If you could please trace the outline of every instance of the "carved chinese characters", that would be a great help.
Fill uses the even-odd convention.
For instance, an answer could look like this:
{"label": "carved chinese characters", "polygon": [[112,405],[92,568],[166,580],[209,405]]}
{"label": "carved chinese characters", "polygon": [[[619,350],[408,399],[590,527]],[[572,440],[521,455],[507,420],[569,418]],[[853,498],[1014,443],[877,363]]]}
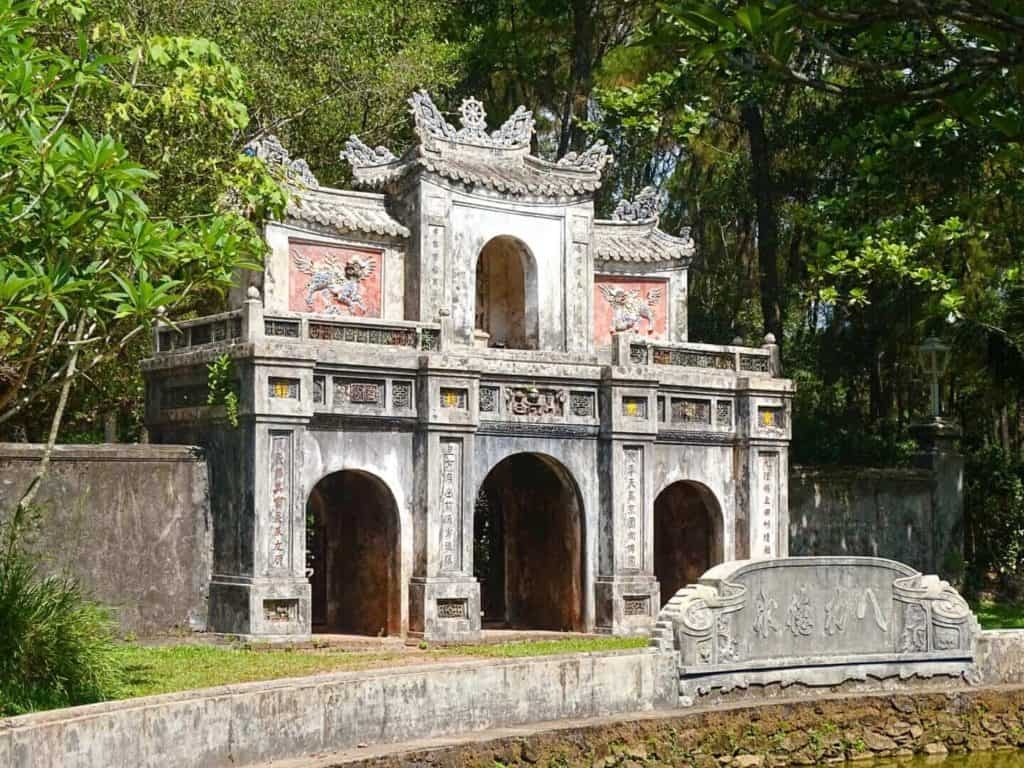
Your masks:
{"label": "carved chinese characters", "polygon": [[457,440],[446,439],[440,442],[440,571],[445,572],[457,572],[461,570],[461,512],[462,442]]}
{"label": "carved chinese characters", "polygon": [[665,339],[667,326],[667,303],[668,281],[611,276],[595,277],[594,296],[594,339],[597,346],[608,346],[611,342],[613,333],[633,332],[655,339]]}
{"label": "carved chinese characters", "polygon": [[637,570],[642,567],[643,555],[642,519],[644,500],[643,448],[638,446],[623,447],[624,477],[624,491],[623,495],[621,524],[622,528],[622,567],[628,570]]}
{"label": "carved chinese characters", "polygon": [[381,317],[381,272],[382,252],[302,242],[294,242],[290,244],[289,289],[289,309],[296,312],[311,312],[330,315],[365,317]]}
{"label": "carved chinese characters", "polygon": [[292,438],[290,432],[272,432],[271,436],[270,457],[270,522],[269,565],[270,569],[283,569],[289,566],[288,548],[289,548]]}
{"label": "carved chinese characters", "polygon": [[752,532],[751,557],[773,557],[776,551],[775,528],[778,506],[779,470],[780,458],[778,452],[759,453],[756,470],[757,474],[754,498],[755,504],[754,524]]}

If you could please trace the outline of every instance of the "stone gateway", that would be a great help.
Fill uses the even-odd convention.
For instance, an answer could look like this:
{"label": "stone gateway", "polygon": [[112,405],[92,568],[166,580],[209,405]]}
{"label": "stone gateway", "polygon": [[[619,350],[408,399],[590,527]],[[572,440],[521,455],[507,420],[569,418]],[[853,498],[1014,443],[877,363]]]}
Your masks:
{"label": "stone gateway", "polygon": [[[420,91],[410,101],[418,142],[401,156],[351,137],[343,153],[362,192],[325,188],[272,137],[248,150],[281,168],[292,188],[287,217],[265,227],[271,253],[264,269],[239,288],[227,313],[158,327],[154,357],[145,362],[148,425],[154,442],[198,444],[207,448],[213,528],[213,570],[209,593],[209,627],[215,631],[262,637],[301,637],[319,631],[424,637],[429,640],[473,640],[485,626],[636,634],[649,632],[663,603],[717,562],[787,556],[787,487],[792,383],[779,377],[778,350],[770,336],[761,348],[690,343],[687,331],[687,269],[694,250],[688,231],[672,237],[658,228],[658,197],[651,189],[617,207],[611,219],[596,219],[593,199],[610,156],[601,142],[552,163],[530,153],[534,117],[523,107],[492,132],[479,101],[464,100],[458,128]],[[239,425],[231,426],[220,404],[210,402],[206,365],[225,354],[231,357]]]}

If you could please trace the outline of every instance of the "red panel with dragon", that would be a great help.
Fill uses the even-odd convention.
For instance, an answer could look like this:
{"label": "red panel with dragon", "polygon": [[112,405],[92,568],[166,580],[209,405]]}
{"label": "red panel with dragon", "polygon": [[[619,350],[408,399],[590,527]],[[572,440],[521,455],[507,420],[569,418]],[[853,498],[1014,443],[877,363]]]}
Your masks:
{"label": "red panel with dragon", "polygon": [[289,264],[290,276],[289,307],[292,311],[344,316],[381,317],[381,265],[382,251],[293,241],[290,245]]}
{"label": "red panel with dragon", "polygon": [[668,280],[599,275],[595,277],[594,312],[594,337],[596,346],[608,346],[612,340],[612,332],[632,332],[655,339],[665,339],[667,331],[668,291]]}

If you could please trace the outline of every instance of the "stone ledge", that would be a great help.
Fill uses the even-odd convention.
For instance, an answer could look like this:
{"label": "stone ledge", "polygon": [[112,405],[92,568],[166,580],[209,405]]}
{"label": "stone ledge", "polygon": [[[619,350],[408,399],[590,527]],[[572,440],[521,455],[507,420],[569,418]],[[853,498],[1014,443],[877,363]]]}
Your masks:
{"label": "stone ledge", "polygon": [[[201,447],[182,445],[137,444],[94,444],[72,445],[63,444],[55,446],[51,456],[51,462],[98,461],[139,462],[165,462],[198,461],[204,460]],[[40,459],[43,453],[44,445],[35,443],[0,443],[0,460],[15,460],[36,461]]]}

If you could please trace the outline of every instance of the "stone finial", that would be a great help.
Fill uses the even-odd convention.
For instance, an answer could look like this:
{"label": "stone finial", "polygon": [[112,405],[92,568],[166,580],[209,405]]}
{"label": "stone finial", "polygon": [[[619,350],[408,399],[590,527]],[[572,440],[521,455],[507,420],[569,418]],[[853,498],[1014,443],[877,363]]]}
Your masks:
{"label": "stone finial", "polygon": [[731,343],[735,346],[741,346],[744,344],[744,340],[741,336],[737,336],[733,338]]}
{"label": "stone finial", "polygon": [[247,290],[246,295],[249,300],[258,300],[260,297],[260,292],[258,288],[254,285],[250,285]]}
{"label": "stone finial", "polygon": [[341,158],[347,160],[354,168],[378,165],[383,165],[394,161],[398,158],[388,149],[381,145],[371,148],[363,142],[355,135],[350,135],[340,155]]}
{"label": "stone finial", "polygon": [[167,311],[165,305],[161,305],[156,308],[156,313],[158,317],[164,317]]}
{"label": "stone finial", "polygon": [[765,335],[764,340],[764,345],[772,345],[776,344],[776,338],[773,333],[770,332]]}
{"label": "stone finial", "polygon": [[446,307],[441,307],[438,311],[438,316],[442,318],[449,317],[451,313],[450,308]]}
{"label": "stone finial", "polygon": [[319,188],[319,183],[304,159],[293,159],[288,151],[281,143],[276,136],[271,134],[253,140],[247,143],[243,149],[244,154],[260,159],[269,165],[274,165],[283,169],[285,174],[288,178],[313,189]]}
{"label": "stone finial", "polygon": [[659,214],[660,193],[654,186],[646,186],[632,201],[625,199],[620,200],[612,215],[612,220],[630,222],[637,222],[658,221]]}

